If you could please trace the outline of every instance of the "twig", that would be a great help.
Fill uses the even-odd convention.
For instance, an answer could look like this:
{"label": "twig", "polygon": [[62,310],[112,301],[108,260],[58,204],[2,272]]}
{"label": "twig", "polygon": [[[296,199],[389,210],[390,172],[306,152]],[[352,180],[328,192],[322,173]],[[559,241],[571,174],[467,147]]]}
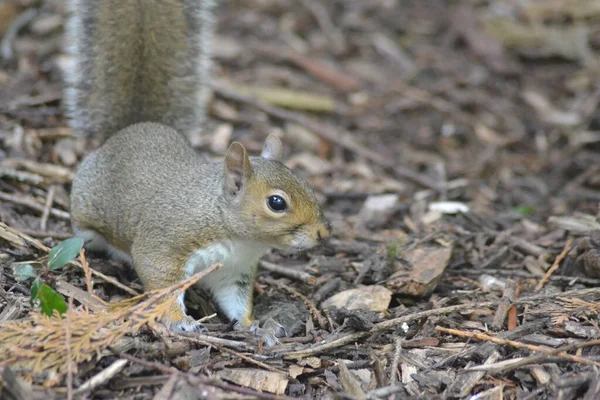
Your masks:
{"label": "twig", "polygon": [[[43,252],[48,253],[50,249],[39,241],[11,227],[0,221],[0,231],[14,237],[16,241],[8,240],[16,246],[22,246],[29,245]],[[5,237],[6,241],[9,239]]]}
{"label": "twig", "polygon": [[39,185],[45,181],[45,178],[37,174],[32,173],[25,171],[20,171],[13,168],[0,167],[0,177],[7,178],[15,180],[19,182],[24,182],[35,186]]}
{"label": "twig", "polygon": [[[90,267],[91,273],[99,278],[103,279],[105,282],[109,283],[134,296],[138,296],[140,293],[124,285],[115,279],[95,270]],[[78,261],[72,261],[69,263],[83,269],[83,266]]]}
{"label": "twig", "polygon": [[56,191],[57,187],[56,185],[51,185],[48,191],[42,215],[40,221],[40,230],[45,231],[47,227],[48,218],[53,204]]}
{"label": "twig", "polygon": [[[507,365],[502,365],[502,367],[498,369],[498,364],[488,366],[486,370],[488,371],[494,371],[494,373],[505,373],[512,370],[526,366],[526,365],[537,364],[550,357],[555,357],[559,353],[582,348],[600,345],[600,340],[587,341],[589,342],[576,343],[563,346],[556,349],[550,349],[551,354],[542,354],[521,358]],[[472,369],[481,368],[481,366],[476,366]]]}
{"label": "twig", "polygon": [[389,383],[390,386],[394,386],[397,381],[398,370],[398,366],[400,359],[402,348],[402,340],[399,336],[395,340],[395,349],[390,376]]}
{"label": "twig", "polygon": [[260,261],[259,265],[263,268],[267,270],[286,277],[292,279],[301,281],[309,285],[315,285],[317,281],[317,278],[307,273],[302,271],[298,271],[291,268],[282,267],[273,263],[265,261]]}
{"label": "twig", "polygon": [[92,276],[92,272],[88,262],[85,256],[85,250],[81,249],[79,254],[80,258],[81,265],[84,272],[85,279],[86,283],[86,287],[88,292],[91,297],[102,302],[102,300],[93,293],[93,284],[91,274]]}
{"label": "twig", "polygon": [[366,399],[370,400],[383,398],[387,397],[403,391],[405,386],[401,383],[392,385],[376,389],[373,390],[367,393]]}
{"label": "twig", "polygon": [[178,335],[175,336],[206,346],[212,347],[224,353],[230,354],[247,362],[253,364],[269,371],[279,373],[288,376],[288,373],[271,366],[260,361],[252,359],[251,357],[241,354],[216,343],[217,342],[212,339],[216,339],[211,337],[210,340],[203,340],[198,337],[194,337]]}
{"label": "twig", "polygon": [[532,351],[539,352],[547,356],[555,356],[574,362],[600,367],[600,362],[596,362],[582,357],[571,355],[563,351],[554,354],[554,349],[535,345],[531,345],[509,340],[497,338],[485,334],[474,332],[470,332],[436,326],[436,331],[448,334],[465,338],[472,338],[483,341],[491,342],[502,345],[505,345],[521,349],[526,349]]}
{"label": "twig", "polygon": [[188,340],[193,342],[197,342],[199,340],[204,342],[203,345],[217,347],[227,347],[235,349],[239,351],[248,351],[253,350],[253,346],[241,341],[230,340],[212,336],[200,334],[193,332],[180,332],[174,333],[172,332],[171,334],[184,340]]}
{"label": "twig", "polygon": [[[8,201],[9,202],[27,207],[38,212],[43,213],[44,211],[44,206],[35,202],[34,200],[29,198],[16,196],[4,192],[0,192],[0,200]],[[60,219],[66,220],[70,220],[70,216],[67,212],[53,208],[50,208],[49,214],[53,216]]]}
{"label": "twig", "polygon": [[287,60],[308,72],[323,82],[337,89],[345,91],[356,91],[360,89],[360,82],[345,73],[335,70],[320,62],[316,61],[314,57],[308,57],[297,53],[289,52],[285,54]]}
{"label": "twig", "polygon": [[415,173],[412,169],[400,166],[397,161],[386,158],[380,153],[369,149],[353,140],[352,136],[348,132],[336,131],[331,128],[316,122],[300,114],[278,108],[251,97],[242,95],[217,83],[210,84],[215,93],[225,98],[253,106],[258,109],[276,118],[287,121],[291,121],[304,126],[326,140],[336,144],[365,158],[376,164],[393,171],[397,175],[420,185],[438,192],[444,191],[439,184],[428,177]]}
{"label": "twig", "polygon": [[558,269],[560,263],[566,256],[570,250],[573,239],[569,238],[566,243],[562,251],[556,258],[554,262],[551,267],[547,270],[545,274],[535,287],[535,292],[540,291],[547,282],[552,274]]}
{"label": "twig", "polygon": [[46,238],[48,237],[56,239],[61,240],[67,239],[73,237],[72,233],[62,232],[56,232],[42,231],[30,229],[20,228],[21,232],[35,238]]}
{"label": "twig", "polygon": [[128,362],[128,360],[122,357],[118,360],[117,360],[105,369],[91,378],[80,386],[74,393],[78,395],[88,391],[94,390],[96,388],[107,382],[120,372],[124,368]]}
{"label": "twig", "polygon": [[1,165],[4,167],[24,168],[31,172],[31,173],[38,174],[44,178],[44,180],[48,180],[54,183],[68,183],[72,181],[75,173],[69,168],[58,165],[47,163],[42,163],[27,159],[22,159],[10,158],[2,161]]}
{"label": "twig", "polygon": [[[309,349],[304,349],[282,355],[286,359],[296,359],[323,353],[340,347],[347,344],[352,343],[360,339],[388,329],[394,328],[400,324],[409,322],[432,316],[445,315],[454,312],[480,308],[497,306],[500,301],[488,301],[488,302],[464,304],[428,310],[407,315],[378,323],[372,330],[348,334],[332,340],[328,338],[319,344],[313,345]],[[553,293],[519,298],[513,301],[514,305],[531,303],[558,297],[581,297],[593,294],[600,295],[600,288],[590,288],[586,289],[577,289],[568,291],[561,293]]]}
{"label": "twig", "polygon": [[[464,349],[458,353],[455,353],[447,357],[440,361],[435,363],[423,371],[427,372],[433,370],[438,370],[447,366],[453,363],[459,358],[468,359],[474,356],[480,359],[487,358],[495,351],[496,345],[488,342],[477,346],[473,346]],[[507,339],[519,339],[525,336],[543,329],[550,325],[550,317],[544,317],[528,323],[518,326],[515,330],[509,331],[504,331],[497,334],[496,337]]]}
{"label": "twig", "polygon": [[21,29],[32,21],[38,14],[38,10],[34,8],[28,8],[12,21],[5,33],[0,45],[2,58],[7,61],[12,59],[14,55],[12,50],[13,43],[18,33]]}
{"label": "twig", "polygon": [[65,127],[59,127],[55,128],[39,128],[35,129],[31,128],[24,130],[25,135],[30,135],[42,139],[52,139],[69,137],[73,137],[73,134],[71,128]]}
{"label": "twig", "polygon": [[[65,329],[66,332],[65,337],[65,343],[67,355],[67,400],[73,400],[73,364],[72,360],[71,337],[71,329],[70,312],[67,312],[66,318]],[[69,296],[68,303],[68,309],[69,311],[73,309],[73,298]]]}
{"label": "twig", "polygon": [[[473,389],[481,380],[485,376],[485,372],[479,371],[471,371],[466,376],[460,377],[463,379],[455,380],[454,382],[450,387],[448,391],[449,395],[454,397],[463,398],[468,397],[469,394]],[[485,360],[484,365],[489,365],[494,363],[500,358],[500,354],[496,351],[495,351]]]}
{"label": "twig", "polygon": [[[308,298],[292,288],[288,286],[282,284],[272,279],[264,278],[262,280],[270,285],[275,286],[279,289],[287,292],[291,295],[301,300],[310,311],[312,315],[316,318],[321,328],[327,329],[327,319],[323,317],[323,316],[314,303]],[[331,325],[330,327],[332,330],[333,328]]]}

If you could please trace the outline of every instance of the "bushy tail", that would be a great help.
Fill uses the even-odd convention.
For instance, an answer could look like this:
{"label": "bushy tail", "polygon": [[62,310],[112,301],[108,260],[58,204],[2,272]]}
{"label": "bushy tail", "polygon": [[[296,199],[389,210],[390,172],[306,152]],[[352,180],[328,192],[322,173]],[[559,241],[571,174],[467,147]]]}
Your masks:
{"label": "bushy tail", "polygon": [[66,46],[73,59],[73,68],[66,75],[67,84],[64,97],[68,116],[76,133],[86,135],[102,135],[106,137],[134,123],[148,121],[161,122],[185,134],[200,128],[205,116],[205,108],[209,93],[207,82],[209,78],[212,31],[212,16],[213,0],[69,0],[70,14],[66,29]]}

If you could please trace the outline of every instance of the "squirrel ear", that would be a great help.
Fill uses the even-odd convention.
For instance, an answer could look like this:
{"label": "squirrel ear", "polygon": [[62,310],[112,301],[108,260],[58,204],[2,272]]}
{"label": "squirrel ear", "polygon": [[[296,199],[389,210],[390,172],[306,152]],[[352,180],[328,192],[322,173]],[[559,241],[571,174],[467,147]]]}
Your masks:
{"label": "squirrel ear", "polygon": [[226,192],[234,196],[236,196],[242,193],[245,184],[252,174],[252,170],[248,155],[246,150],[242,144],[238,142],[233,142],[230,146],[224,160],[224,188]]}
{"label": "squirrel ear", "polygon": [[262,158],[268,159],[276,161],[281,161],[283,154],[283,146],[281,140],[276,136],[271,134],[266,138],[261,155]]}

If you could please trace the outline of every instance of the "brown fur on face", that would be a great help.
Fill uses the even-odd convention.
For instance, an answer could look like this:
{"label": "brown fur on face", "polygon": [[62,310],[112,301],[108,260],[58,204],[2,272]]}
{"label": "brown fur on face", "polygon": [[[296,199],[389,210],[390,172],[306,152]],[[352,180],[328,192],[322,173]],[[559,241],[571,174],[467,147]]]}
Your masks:
{"label": "brown fur on face", "polygon": [[[262,240],[279,249],[286,250],[300,250],[312,247],[330,235],[329,224],[325,219],[312,189],[307,183],[278,161],[252,158],[250,163],[253,165],[252,176],[247,185],[241,205],[241,216],[247,224],[253,226],[253,233],[256,238]],[[276,213],[270,210],[267,205],[268,197],[275,194],[280,195],[286,200],[287,210],[281,213]]]}

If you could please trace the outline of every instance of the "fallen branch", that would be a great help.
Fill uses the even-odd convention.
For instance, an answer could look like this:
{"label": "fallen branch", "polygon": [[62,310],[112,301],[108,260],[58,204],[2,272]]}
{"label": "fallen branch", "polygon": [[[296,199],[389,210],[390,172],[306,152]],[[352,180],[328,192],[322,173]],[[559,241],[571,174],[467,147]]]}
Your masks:
{"label": "fallen branch", "polygon": [[47,228],[47,224],[51,209],[54,202],[54,198],[56,193],[57,185],[51,185],[48,191],[42,215],[40,221],[40,229],[44,232]]}
{"label": "fallen branch", "polygon": [[298,271],[290,268],[282,267],[276,264],[265,261],[260,261],[259,264],[262,268],[267,270],[294,280],[297,280],[305,283],[309,285],[315,285],[317,281],[317,278],[307,273],[302,271]]}
{"label": "fallen branch", "polygon": [[545,274],[535,287],[535,292],[539,292],[542,288],[548,281],[552,275],[558,268],[560,263],[566,256],[570,250],[573,239],[569,238],[562,251],[556,258],[551,267],[547,270]]}
{"label": "fallen branch", "polygon": [[223,339],[208,337],[208,340],[201,340],[198,334],[197,337],[188,336],[176,335],[175,336],[185,340],[187,340],[206,346],[212,347],[221,352],[232,355],[258,367],[287,376],[290,375],[286,372],[278,369],[262,362],[254,359],[248,356],[227,348],[222,345],[217,343],[214,339],[225,340]]}
{"label": "fallen branch", "polygon": [[[39,212],[43,214],[45,207],[42,205],[37,203],[31,198],[15,196],[4,192],[0,192],[0,200],[8,201],[9,202],[26,207]],[[60,219],[70,221],[70,213],[54,208],[50,208],[49,211],[50,215]]]}
{"label": "fallen branch", "polygon": [[532,351],[539,352],[547,356],[555,356],[570,361],[600,367],[600,362],[593,361],[582,357],[571,355],[563,351],[555,353],[554,350],[549,348],[535,345],[531,345],[519,342],[493,337],[482,333],[474,332],[470,332],[436,326],[435,331],[465,338],[472,338],[483,341],[491,342],[502,345],[505,345],[521,349],[526,349]]}
{"label": "fallen branch", "polygon": [[124,368],[128,362],[128,360],[122,358],[117,360],[110,365],[99,373],[95,375],[87,381],[82,384],[74,393],[78,395],[82,394],[88,391],[91,391],[102,385],[110,380]]}

